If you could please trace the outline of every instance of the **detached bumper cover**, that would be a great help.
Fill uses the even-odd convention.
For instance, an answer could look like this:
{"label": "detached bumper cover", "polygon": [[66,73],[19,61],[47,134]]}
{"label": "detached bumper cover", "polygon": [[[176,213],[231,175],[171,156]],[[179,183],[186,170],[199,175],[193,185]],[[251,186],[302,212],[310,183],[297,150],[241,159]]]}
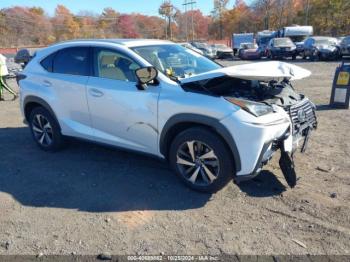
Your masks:
{"label": "detached bumper cover", "polygon": [[[317,120],[314,105],[306,98],[290,108],[284,110],[280,108],[283,111],[276,115],[283,116],[284,112],[286,117],[279,120],[272,120],[264,123],[244,122],[239,125],[235,124],[235,118],[231,117],[224,119],[222,122],[230,131],[236,142],[241,160],[241,170],[237,172],[235,179],[238,182],[251,179],[258,175],[263,167],[272,157],[277,150],[281,149],[283,153],[292,155],[300,145],[300,141],[304,139],[302,146],[302,153],[306,148],[307,142],[310,135],[310,131],[317,128]],[[240,109],[236,114],[242,113]],[[273,115],[271,114],[265,117]]]}
{"label": "detached bumper cover", "polygon": [[[241,169],[236,172],[237,177],[250,175],[258,172],[262,162],[266,162],[272,155],[276,151],[273,147],[274,141],[280,140],[282,138],[287,134],[290,129],[291,123],[287,114],[282,108],[282,113],[276,113],[268,115],[259,118],[259,122],[253,115],[250,120],[250,115],[243,110],[239,110],[232,115],[222,120],[221,122],[231,134],[237,146],[238,151],[241,163]],[[270,121],[263,121],[264,118]]]}

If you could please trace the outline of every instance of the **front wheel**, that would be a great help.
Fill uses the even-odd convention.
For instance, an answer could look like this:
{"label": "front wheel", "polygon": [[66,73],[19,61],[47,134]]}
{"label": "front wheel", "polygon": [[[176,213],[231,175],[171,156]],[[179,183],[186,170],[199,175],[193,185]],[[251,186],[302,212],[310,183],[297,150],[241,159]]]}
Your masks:
{"label": "front wheel", "polygon": [[234,172],[234,167],[231,153],[223,140],[214,132],[204,128],[197,127],[188,129],[179,134],[172,142],[169,153],[169,160],[172,167],[181,180],[189,187],[197,191],[213,193],[221,189],[233,178]]}
{"label": "front wheel", "polygon": [[60,130],[59,125],[55,119],[48,110],[42,107],[37,107],[32,110],[29,118],[29,122],[30,128],[33,138],[36,143],[42,150],[47,151],[56,151],[62,147],[64,140]]}

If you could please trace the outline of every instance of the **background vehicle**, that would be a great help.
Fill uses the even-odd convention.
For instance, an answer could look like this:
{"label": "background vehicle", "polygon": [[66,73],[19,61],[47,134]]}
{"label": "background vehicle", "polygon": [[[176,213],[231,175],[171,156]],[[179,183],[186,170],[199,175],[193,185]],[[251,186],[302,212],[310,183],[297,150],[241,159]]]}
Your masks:
{"label": "background vehicle", "polygon": [[191,46],[192,45],[196,48],[202,51],[203,53],[207,58],[214,59],[216,58],[216,53],[211,46],[206,43],[200,42],[191,42]]}
{"label": "background vehicle", "polygon": [[192,50],[203,55],[204,54],[203,51],[195,47],[189,43],[187,42],[183,42],[185,43],[179,43],[180,45],[184,47]]}
{"label": "background vehicle", "polygon": [[232,47],[234,54],[235,55],[236,55],[242,43],[254,43],[254,33],[242,33],[238,34],[233,34],[232,41]]}
{"label": "background vehicle", "polygon": [[322,59],[329,60],[334,60],[339,58],[340,56],[340,50],[337,46],[337,42],[338,42],[336,38],[331,37],[313,36],[315,37],[311,37],[306,40],[304,46],[304,50],[302,54],[303,58],[309,58],[312,60],[318,60]]}
{"label": "background vehicle", "polygon": [[342,56],[350,56],[350,36],[346,36],[348,37],[343,37],[345,38],[341,41],[340,46],[340,51]]}
{"label": "background vehicle", "polygon": [[298,26],[293,26],[283,27],[282,29],[278,30],[277,35],[279,37],[289,37],[293,42],[296,46],[297,55],[301,54],[303,51],[304,45],[304,41],[309,37],[313,35],[313,27],[311,26],[302,26],[296,25]]}
{"label": "background vehicle", "polygon": [[233,50],[229,47],[223,44],[213,44],[211,46],[213,50],[216,54],[216,58],[222,59],[227,58],[232,58],[233,56]]}
{"label": "background vehicle", "polygon": [[261,57],[261,52],[257,44],[247,43],[242,43],[238,52],[238,55],[240,59],[245,60],[256,59],[260,59]]}
{"label": "background vehicle", "polygon": [[297,55],[296,48],[295,44],[292,42],[290,38],[273,38],[275,39],[271,39],[267,47],[267,57],[271,59],[292,57],[293,60],[295,60]]}
{"label": "background vehicle", "polygon": [[271,39],[276,37],[277,32],[275,31],[263,30],[265,31],[262,31],[258,32],[256,38],[256,42],[259,47],[259,49],[261,57],[266,56],[266,48],[268,44]]}
{"label": "background vehicle", "polygon": [[[239,181],[252,178],[260,173],[261,169],[278,149],[282,150],[281,169],[286,175],[287,182],[293,187],[297,181],[295,175],[291,177],[285,171],[293,168],[292,161],[289,156],[298,141],[308,136],[310,130],[316,127],[316,118],[313,105],[308,99],[294,91],[288,81],[309,76],[310,72],[297,66],[276,62],[261,63],[225,68],[198,54],[177,44],[166,41],[148,40],[105,40],[78,40],[57,44],[39,51],[26,67],[18,79],[21,90],[21,110],[30,127],[33,139],[40,148],[46,151],[55,151],[61,147],[65,136],[76,137],[149,154],[168,159],[175,172],[184,183],[196,190],[214,192],[223,187],[233,178]],[[294,115],[301,108],[305,111],[301,119],[294,119]],[[276,76],[284,80],[276,83]],[[292,124],[294,132],[289,132]]]}

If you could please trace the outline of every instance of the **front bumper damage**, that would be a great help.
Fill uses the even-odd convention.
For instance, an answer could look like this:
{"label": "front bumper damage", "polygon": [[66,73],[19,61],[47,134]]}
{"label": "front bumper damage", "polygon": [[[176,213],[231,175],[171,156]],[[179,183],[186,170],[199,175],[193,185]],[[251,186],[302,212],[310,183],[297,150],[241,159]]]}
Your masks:
{"label": "front bumper damage", "polygon": [[[280,149],[281,155],[279,162],[280,168],[288,184],[291,188],[295,187],[297,180],[297,176],[295,170],[295,165],[293,157],[299,148],[302,154],[306,151],[311,131],[317,128],[317,119],[315,111],[315,107],[306,97],[298,103],[288,108],[284,109],[290,118],[287,126],[282,123],[270,126],[266,125],[264,127],[265,131],[271,134],[269,138],[263,143],[253,170],[249,173],[238,172],[234,179],[237,183],[251,179],[257,176],[265,165],[269,162],[275,153]],[[251,141],[255,140],[251,136]],[[264,136],[259,137],[261,140]]]}

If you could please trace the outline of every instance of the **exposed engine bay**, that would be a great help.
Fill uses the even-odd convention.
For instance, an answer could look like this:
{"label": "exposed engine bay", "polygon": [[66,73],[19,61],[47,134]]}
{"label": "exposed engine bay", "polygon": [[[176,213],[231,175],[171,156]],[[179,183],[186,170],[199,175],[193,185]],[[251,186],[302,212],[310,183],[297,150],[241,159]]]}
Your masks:
{"label": "exposed engine bay", "polygon": [[314,104],[307,98],[303,95],[298,93],[293,87],[290,81],[285,78],[281,81],[271,80],[267,81],[253,80],[246,80],[233,77],[227,75],[210,79],[191,82],[182,84],[184,91],[199,93],[216,96],[230,97],[257,102],[272,106],[275,105],[282,107],[288,114],[292,124],[289,133],[293,138],[293,152],[289,155],[284,148],[283,142],[285,138],[274,142],[274,146],[275,150],[280,149],[282,154],[279,163],[288,184],[293,188],[296,184],[297,179],[294,167],[293,155],[301,140],[302,142],[301,152],[304,153],[306,149],[310,135],[310,131],[317,128],[317,121]]}
{"label": "exposed engine bay", "polygon": [[187,91],[206,93],[209,95],[229,97],[227,96],[265,103],[269,105],[276,105],[284,107],[289,107],[301,101],[304,97],[296,92],[288,80],[278,81],[273,80],[266,82],[255,80],[245,80],[228,76],[224,76],[211,79],[183,84],[182,87]]}

